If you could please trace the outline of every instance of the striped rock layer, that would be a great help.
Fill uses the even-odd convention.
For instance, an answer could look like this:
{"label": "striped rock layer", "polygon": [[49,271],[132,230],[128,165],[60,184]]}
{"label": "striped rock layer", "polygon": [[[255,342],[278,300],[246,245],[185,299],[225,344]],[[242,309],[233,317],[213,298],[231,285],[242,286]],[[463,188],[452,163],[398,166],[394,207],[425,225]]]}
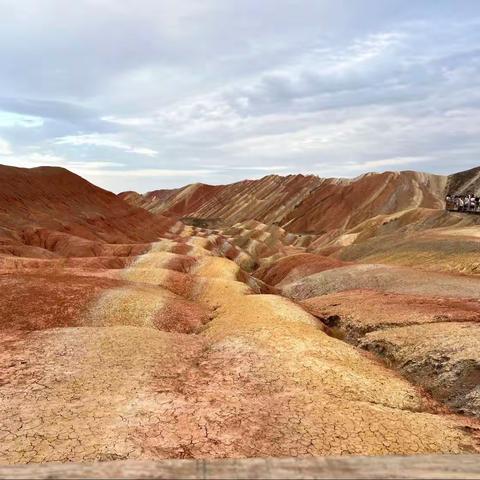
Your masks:
{"label": "striped rock layer", "polygon": [[[207,228],[147,212],[62,171],[13,171],[8,172],[18,184],[17,200],[2,204],[2,251],[0,261],[0,464],[136,459],[274,457],[360,454],[365,455],[467,453],[479,452],[478,352],[479,280],[473,273],[462,274],[442,268],[434,272],[400,263],[367,263],[351,242],[332,249],[335,238],[314,234],[304,235],[269,221],[242,220]],[[406,219],[393,221],[396,228],[408,228],[412,235],[440,233],[442,239],[458,230],[461,242],[476,241],[477,227],[458,218],[432,215],[430,209],[418,209]],[[357,237],[366,244],[389,227],[377,221],[363,225]],[[58,192],[50,191],[51,174],[62,179]]]}

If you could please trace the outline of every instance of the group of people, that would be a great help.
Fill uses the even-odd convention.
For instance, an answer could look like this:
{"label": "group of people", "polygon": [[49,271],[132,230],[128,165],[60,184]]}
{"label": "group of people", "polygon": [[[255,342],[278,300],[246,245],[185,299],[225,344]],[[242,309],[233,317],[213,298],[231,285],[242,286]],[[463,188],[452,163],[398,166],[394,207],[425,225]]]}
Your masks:
{"label": "group of people", "polygon": [[467,195],[457,195],[453,196],[451,195],[447,195],[446,200],[446,206],[447,210],[451,210],[456,211],[463,212],[480,213],[480,197],[473,194]]}

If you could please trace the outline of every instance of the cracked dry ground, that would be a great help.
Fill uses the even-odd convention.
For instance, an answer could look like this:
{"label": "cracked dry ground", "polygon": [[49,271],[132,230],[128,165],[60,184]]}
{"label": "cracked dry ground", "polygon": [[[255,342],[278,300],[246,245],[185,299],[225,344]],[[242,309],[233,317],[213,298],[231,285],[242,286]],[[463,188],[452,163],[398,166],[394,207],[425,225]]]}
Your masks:
{"label": "cracked dry ground", "polygon": [[68,268],[36,269],[1,276],[0,423],[0,463],[141,459],[328,455],[347,454],[402,454],[475,452],[478,448],[474,420],[450,414],[406,380],[381,364],[371,355],[326,334],[324,325],[294,302],[279,296],[262,293],[256,283],[238,281],[246,278],[234,261],[213,255],[209,239],[198,237],[186,228],[181,239],[158,241],[149,251],[133,260],[122,270]]}

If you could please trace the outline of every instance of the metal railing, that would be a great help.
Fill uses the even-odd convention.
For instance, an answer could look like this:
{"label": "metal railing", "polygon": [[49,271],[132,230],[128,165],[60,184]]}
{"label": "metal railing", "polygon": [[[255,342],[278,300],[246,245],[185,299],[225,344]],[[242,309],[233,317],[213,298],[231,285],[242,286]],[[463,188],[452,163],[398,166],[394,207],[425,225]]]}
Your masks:
{"label": "metal railing", "polygon": [[457,198],[453,197],[446,200],[446,210],[452,212],[471,214],[480,214],[480,197],[475,197],[473,199],[466,197]]}

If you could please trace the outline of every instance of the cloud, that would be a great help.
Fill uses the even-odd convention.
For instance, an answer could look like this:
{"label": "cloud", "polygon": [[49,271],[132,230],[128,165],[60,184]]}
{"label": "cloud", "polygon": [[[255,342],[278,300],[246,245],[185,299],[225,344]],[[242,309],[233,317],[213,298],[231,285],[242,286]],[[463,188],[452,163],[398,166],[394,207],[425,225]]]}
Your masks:
{"label": "cloud", "polygon": [[36,128],[41,126],[44,124],[44,120],[41,118],[33,116],[7,112],[0,110],[0,127],[7,128],[15,127],[28,128]]}
{"label": "cloud", "polygon": [[125,150],[128,152],[154,157],[159,153],[157,151],[152,149],[139,147],[133,147],[129,146],[131,147]]}
{"label": "cloud", "polygon": [[1,138],[0,139],[0,155],[9,155],[12,153],[10,145],[7,141]]}
{"label": "cloud", "polygon": [[288,170],[294,167],[291,166],[293,165],[273,165],[257,166],[259,165],[253,166],[245,165],[243,166],[234,166],[230,167],[231,169],[236,170],[246,170],[253,171],[268,172],[273,171]]}
{"label": "cloud", "polygon": [[24,98],[1,96],[0,99],[0,109],[13,114],[19,114],[37,118],[60,119],[73,121],[93,117],[95,114],[93,110],[84,107],[75,103],[61,100]]}
{"label": "cloud", "polygon": [[157,151],[149,148],[133,146],[116,139],[114,136],[108,135],[102,135],[94,133],[95,134],[90,134],[67,136],[55,139],[53,143],[57,145],[88,146],[105,147],[122,150],[127,152],[154,157],[158,153]]}
{"label": "cloud", "polygon": [[147,117],[143,118],[139,117],[123,118],[112,115],[102,116],[101,119],[102,121],[125,126],[137,126],[152,125],[155,121],[151,118]]}
{"label": "cloud", "polygon": [[[383,159],[366,161],[361,163],[354,163],[352,162],[342,166],[348,170],[363,170],[364,172],[372,170],[376,170],[390,167],[400,165],[404,166],[410,164],[419,164],[423,162],[430,162],[435,159],[431,157],[425,156],[414,156],[410,157],[405,157],[387,158]],[[316,164],[320,167],[325,167],[325,164]]]}
{"label": "cloud", "polygon": [[201,176],[202,177],[211,175],[215,170],[201,169],[194,170],[172,169],[137,169],[135,170],[98,170],[93,170],[89,173],[92,175],[107,175],[117,177],[154,177],[159,178],[168,177],[172,178],[183,177]]}
{"label": "cloud", "polygon": [[432,0],[417,2],[370,0],[348,3],[335,1],[217,0],[194,1],[152,0],[124,1],[0,0],[3,24],[0,33],[0,139],[0,150],[13,162],[58,162],[113,190],[127,189],[148,190],[164,187],[176,187],[200,177],[208,183],[223,183],[272,172],[354,176],[366,170],[387,168],[428,170],[442,174],[478,165],[480,154],[480,6],[478,1],[447,2]]}
{"label": "cloud", "polygon": [[125,168],[127,166],[123,163],[116,162],[98,161],[69,161],[62,159],[67,166],[67,168],[79,168],[96,170],[97,169]]}

